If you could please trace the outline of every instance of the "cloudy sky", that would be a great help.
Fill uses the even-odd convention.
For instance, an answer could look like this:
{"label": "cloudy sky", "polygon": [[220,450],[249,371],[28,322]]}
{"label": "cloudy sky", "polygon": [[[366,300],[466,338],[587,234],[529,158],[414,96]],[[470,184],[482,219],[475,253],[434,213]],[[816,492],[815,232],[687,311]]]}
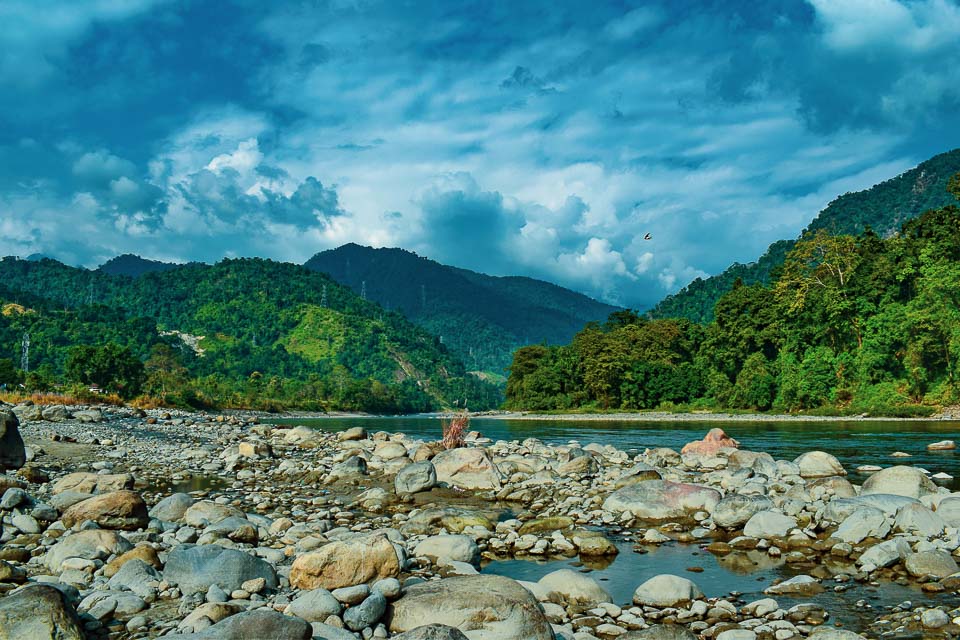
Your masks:
{"label": "cloudy sky", "polygon": [[834,196],[879,182],[960,143],[960,11],[957,0],[880,0],[589,2],[318,1],[6,0],[0,3],[0,233],[4,254],[44,253],[72,264],[94,266],[119,253],[132,252],[155,259],[215,261],[225,256],[262,256],[298,262],[346,242],[409,248],[433,259],[498,275],[521,274],[544,278],[613,302],[644,308],[698,276],[719,272],[733,261],[752,261],[775,239],[794,237]]}

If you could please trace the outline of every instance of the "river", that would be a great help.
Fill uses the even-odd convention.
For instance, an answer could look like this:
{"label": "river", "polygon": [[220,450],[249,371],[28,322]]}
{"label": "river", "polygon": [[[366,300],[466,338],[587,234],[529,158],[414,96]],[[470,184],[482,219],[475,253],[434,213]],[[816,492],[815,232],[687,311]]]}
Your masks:
{"label": "river", "polygon": [[[954,490],[960,489],[960,456],[954,451],[927,451],[926,445],[943,439],[960,439],[960,421],[732,421],[728,422],[577,420],[517,420],[494,418],[473,418],[470,428],[493,440],[521,440],[532,437],[551,444],[565,444],[570,442],[608,444],[631,453],[641,453],[645,448],[668,447],[677,450],[691,440],[700,439],[710,428],[719,427],[738,440],[742,449],[771,453],[774,458],[792,460],[805,451],[824,450],[836,456],[848,471],[850,481],[860,485],[868,475],[855,472],[857,466],[907,464],[923,467],[932,473],[945,472],[956,479],[940,483]],[[629,603],[634,589],[643,581],[660,573],[683,575],[697,582],[708,596],[721,596],[737,591],[746,602],[765,597],[762,591],[776,579],[792,576],[799,572],[762,552],[741,552],[718,558],[694,544],[671,543],[634,549],[634,543],[615,539],[621,552],[612,562],[584,565],[576,558],[541,561],[522,559],[488,562],[481,571],[534,581],[555,569],[568,568],[589,572],[611,595],[617,604]],[[929,596],[914,585],[905,586],[892,583],[862,584],[825,580],[826,593],[810,598],[775,597],[783,606],[812,601],[819,603],[832,614],[832,620],[861,631],[876,617],[878,612],[907,600],[932,604],[956,600],[956,596]],[[415,439],[432,440],[440,438],[440,418],[436,416],[391,417],[361,417],[274,420],[278,423],[305,425],[333,432],[361,425],[369,431],[402,432]],[[843,574],[843,566],[817,568],[821,577]],[[890,457],[896,451],[911,454],[908,458]]]}

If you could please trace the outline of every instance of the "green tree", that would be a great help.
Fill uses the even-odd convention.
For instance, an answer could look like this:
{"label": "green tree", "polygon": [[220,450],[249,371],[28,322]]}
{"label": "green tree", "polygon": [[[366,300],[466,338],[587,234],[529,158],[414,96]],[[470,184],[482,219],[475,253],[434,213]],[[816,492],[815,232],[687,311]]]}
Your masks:
{"label": "green tree", "polygon": [[94,347],[86,345],[78,345],[70,349],[66,365],[66,372],[69,379],[83,384],[96,385],[106,390],[114,392],[127,399],[139,394],[146,377],[143,363],[131,353],[130,349],[113,343],[108,343],[100,347]]}
{"label": "green tree", "polygon": [[0,386],[4,386],[13,385],[19,382],[19,375],[11,359],[4,358],[0,358]]}
{"label": "green tree", "polygon": [[146,376],[145,390],[165,402],[173,395],[181,395],[189,383],[189,374],[176,351],[167,344],[159,343],[152,348],[150,357],[144,364]]}
{"label": "green tree", "polygon": [[772,406],[776,391],[776,381],[769,369],[767,361],[761,353],[753,353],[746,359],[733,387],[731,403],[736,407],[758,410],[767,410]]}

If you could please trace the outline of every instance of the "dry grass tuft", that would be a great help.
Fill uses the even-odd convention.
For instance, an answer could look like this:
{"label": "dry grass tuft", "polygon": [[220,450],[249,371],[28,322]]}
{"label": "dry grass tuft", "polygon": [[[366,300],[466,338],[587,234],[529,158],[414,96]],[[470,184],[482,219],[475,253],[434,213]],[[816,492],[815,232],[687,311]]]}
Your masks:
{"label": "dry grass tuft", "polygon": [[83,394],[35,393],[13,392],[1,392],[0,400],[12,404],[20,404],[28,400],[39,406],[100,404],[118,406],[122,406],[125,402],[116,394]]}
{"label": "dry grass tuft", "polygon": [[443,437],[441,443],[444,448],[448,450],[464,446],[466,433],[469,426],[470,417],[466,412],[456,414],[450,421],[444,421],[442,424]]}

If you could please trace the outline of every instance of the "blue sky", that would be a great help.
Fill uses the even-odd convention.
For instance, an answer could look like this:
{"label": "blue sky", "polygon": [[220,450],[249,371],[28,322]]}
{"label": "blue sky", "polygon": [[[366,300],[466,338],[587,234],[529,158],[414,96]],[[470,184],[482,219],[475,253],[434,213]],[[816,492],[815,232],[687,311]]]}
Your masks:
{"label": "blue sky", "polygon": [[790,2],[480,2],[71,0],[6,0],[0,4],[0,233],[6,254],[44,253],[73,264],[94,266],[122,252],[175,262],[255,255],[299,262],[344,242],[404,247],[437,260],[497,275],[521,274],[550,280],[612,302],[644,308],[698,276],[719,272],[733,261],[752,261],[775,239],[794,237],[833,197],[883,180],[960,143],[960,4],[952,0],[814,0]]}

